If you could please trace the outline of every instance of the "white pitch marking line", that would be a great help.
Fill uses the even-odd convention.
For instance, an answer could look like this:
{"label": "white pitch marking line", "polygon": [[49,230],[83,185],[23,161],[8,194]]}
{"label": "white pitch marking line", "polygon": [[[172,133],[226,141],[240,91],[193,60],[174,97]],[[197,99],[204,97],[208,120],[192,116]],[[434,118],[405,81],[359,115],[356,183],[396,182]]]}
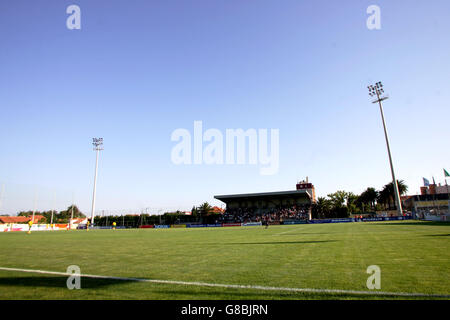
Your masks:
{"label": "white pitch marking line", "polygon": [[[416,293],[394,292],[370,291],[343,290],[335,289],[323,289],[301,288],[271,287],[251,285],[243,285],[221,284],[198,282],[175,281],[171,280],[162,280],[150,279],[134,278],[107,276],[99,275],[79,274],[80,277],[100,279],[106,279],[128,281],[142,282],[164,284],[168,284],[192,286],[214,287],[238,289],[248,289],[268,291],[283,291],[292,292],[315,293],[345,294],[356,295],[368,295],[391,296],[418,297],[450,298],[450,295],[444,294],[432,294]],[[66,276],[74,276],[75,274],[63,272],[47,271],[42,270],[26,269],[12,268],[0,267],[0,270],[33,273],[48,274]]]}

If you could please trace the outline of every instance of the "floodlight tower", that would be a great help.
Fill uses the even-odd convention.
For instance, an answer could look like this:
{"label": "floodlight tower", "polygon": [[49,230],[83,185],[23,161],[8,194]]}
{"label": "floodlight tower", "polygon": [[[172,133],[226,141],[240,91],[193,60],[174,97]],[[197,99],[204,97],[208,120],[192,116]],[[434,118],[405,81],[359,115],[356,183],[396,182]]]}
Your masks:
{"label": "floodlight tower", "polygon": [[5,186],[5,184],[2,184],[0,191],[0,211],[2,206],[2,202]]}
{"label": "floodlight tower", "polygon": [[94,223],[95,202],[96,196],[96,185],[97,177],[98,165],[99,151],[103,150],[103,138],[93,138],[93,141],[94,151],[96,151],[96,162],[95,173],[94,182],[93,197],[92,201],[91,220],[91,225],[95,224]]}
{"label": "floodlight tower", "polygon": [[371,103],[378,103],[380,108],[381,116],[383,124],[388,153],[391,171],[393,182],[395,197],[397,205],[397,211],[400,216],[404,215],[403,214],[402,206],[397,182],[395,176],[393,164],[388,136],[384,115],[382,104],[382,101],[386,100],[390,97],[386,96],[383,96],[384,92],[383,85],[381,82],[378,82],[374,85],[368,86],[369,94],[372,97],[376,96],[378,98]]}

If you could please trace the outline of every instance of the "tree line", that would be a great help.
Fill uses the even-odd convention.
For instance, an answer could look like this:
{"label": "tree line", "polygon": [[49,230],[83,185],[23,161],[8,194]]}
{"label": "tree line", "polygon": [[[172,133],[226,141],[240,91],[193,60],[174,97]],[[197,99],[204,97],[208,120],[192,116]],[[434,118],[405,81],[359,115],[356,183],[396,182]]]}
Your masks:
{"label": "tree line", "polygon": [[[193,206],[191,215],[187,215],[183,212],[178,210],[174,212],[166,212],[162,215],[138,214],[119,215],[99,216],[94,216],[94,224],[100,226],[111,226],[115,222],[117,226],[136,227],[143,225],[187,223],[215,223],[218,213],[215,213],[212,206],[207,201],[199,206]],[[71,205],[66,210],[58,211],[54,210],[40,211],[34,211],[34,216],[43,216],[39,223],[68,223],[71,217],[76,218],[86,218],[86,216],[80,211],[76,205]],[[29,210],[30,211],[22,211],[18,213],[18,216],[32,217],[33,211]]]}
{"label": "tree line", "polygon": [[[51,223],[52,219],[52,213],[53,215],[53,223],[68,223],[73,213],[73,218],[85,218],[86,216],[80,211],[76,205],[70,205],[66,210],[58,211],[54,210],[42,211],[36,211],[34,214],[36,216],[40,215],[44,217],[39,223]],[[33,212],[34,211],[22,211],[18,213],[18,216],[22,216],[29,217],[33,216]]]}
{"label": "tree line", "polygon": [[[394,187],[392,182],[385,185],[380,191],[372,187],[368,187],[365,191],[358,195],[351,192],[339,191],[327,195],[327,197],[319,197],[316,202],[312,206],[312,216],[314,219],[333,218],[346,218],[353,214],[374,213],[377,211],[388,210],[396,210]],[[402,179],[397,181],[400,195],[405,194],[409,189]]]}
{"label": "tree line", "polygon": [[166,212],[161,215],[140,214],[116,216],[96,216],[94,219],[95,225],[100,226],[111,226],[114,221],[117,226],[134,227],[138,227],[144,225],[156,225],[163,224],[170,225],[175,224],[192,223],[213,224],[218,218],[218,213],[215,213],[212,206],[207,202],[206,202],[198,206],[194,206],[191,211],[191,215],[187,215],[183,212],[178,210],[174,212]]}

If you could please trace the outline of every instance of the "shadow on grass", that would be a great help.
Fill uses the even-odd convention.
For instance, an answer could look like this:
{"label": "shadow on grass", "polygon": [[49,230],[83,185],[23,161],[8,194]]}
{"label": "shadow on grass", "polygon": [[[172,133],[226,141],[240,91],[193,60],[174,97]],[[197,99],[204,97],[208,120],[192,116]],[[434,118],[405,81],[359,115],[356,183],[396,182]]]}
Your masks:
{"label": "shadow on grass", "polygon": [[440,299],[438,298],[416,297],[384,296],[385,295],[362,295],[347,293],[327,293],[291,292],[283,292],[275,291],[271,292],[265,291],[258,291],[248,292],[245,288],[243,292],[234,291],[234,289],[225,289],[220,291],[216,290],[211,291],[207,290],[190,290],[182,289],[178,290],[175,289],[171,290],[155,290],[154,293],[168,294],[173,300],[230,300],[269,300],[349,300],[395,300]]}
{"label": "shadow on grass", "polygon": [[290,241],[270,242],[250,242],[230,243],[222,243],[219,245],[271,245],[290,244],[306,244],[321,243],[338,242],[335,240],[318,240],[316,241]]}
{"label": "shadow on grass", "polygon": [[[67,289],[67,281],[68,277],[42,277],[0,277],[0,286],[8,286],[31,287],[37,287],[60,288]],[[94,289],[109,286],[111,285],[124,284],[131,282],[133,282],[132,280],[128,281],[111,279],[97,279],[91,278],[81,277],[81,289]]]}
{"label": "shadow on grass", "polygon": [[443,237],[450,236],[450,234],[434,234],[432,235],[425,235],[423,236],[432,237]]}
{"label": "shadow on grass", "polygon": [[364,225],[377,226],[385,226],[389,225],[396,226],[445,226],[450,227],[450,222],[446,222],[428,221],[407,222],[406,222],[399,221],[399,222],[376,223],[368,223]]}
{"label": "shadow on grass", "polygon": [[153,292],[163,294],[178,300],[198,300],[198,298],[210,300],[222,300],[226,299],[237,300],[246,300],[275,299],[298,299],[304,297],[316,298],[319,297],[331,299],[337,296],[329,295],[311,294],[311,295],[299,293],[300,294],[292,293],[259,291],[249,292],[246,290],[243,292],[234,291],[229,291],[229,289],[225,289],[221,291],[215,290],[211,291],[207,290],[189,290],[183,289],[177,290],[173,289],[174,290],[156,290]]}

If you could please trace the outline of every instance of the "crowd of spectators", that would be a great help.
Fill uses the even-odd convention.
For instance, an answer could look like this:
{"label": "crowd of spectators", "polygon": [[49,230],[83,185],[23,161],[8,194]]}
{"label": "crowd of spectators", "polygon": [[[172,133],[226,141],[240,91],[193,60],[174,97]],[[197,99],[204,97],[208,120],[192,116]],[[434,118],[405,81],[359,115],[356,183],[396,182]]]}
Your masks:
{"label": "crowd of spectators", "polygon": [[218,222],[221,223],[239,223],[258,222],[263,221],[276,222],[280,222],[290,220],[307,220],[309,216],[308,215],[308,206],[292,206],[286,207],[274,208],[266,210],[262,213],[253,208],[241,208],[229,209],[227,208],[223,215],[222,214]]}
{"label": "crowd of spectators", "polygon": [[248,208],[243,208],[229,209],[227,208],[224,213],[224,214],[221,215],[219,222],[222,223],[235,223],[254,222],[258,221],[258,215],[256,214],[254,209]]}
{"label": "crowd of spectators", "polygon": [[308,209],[305,205],[305,207],[301,206],[292,206],[292,207],[273,209],[269,212],[265,214],[263,214],[263,218],[265,218],[274,221],[297,220],[307,220],[308,218]]}

